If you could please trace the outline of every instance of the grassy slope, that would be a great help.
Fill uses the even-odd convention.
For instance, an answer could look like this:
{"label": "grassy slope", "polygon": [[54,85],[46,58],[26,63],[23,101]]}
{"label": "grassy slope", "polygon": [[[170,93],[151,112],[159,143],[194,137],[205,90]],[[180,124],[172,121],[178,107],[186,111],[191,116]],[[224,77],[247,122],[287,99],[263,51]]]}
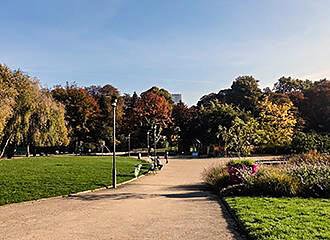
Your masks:
{"label": "grassy slope", "polygon": [[[58,156],[54,157],[39,157],[10,160],[0,160],[0,205],[16,202],[38,199],[47,197],[65,195],[76,192],[98,188],[111,185],[112,162],[112,158],[108,156],[101,157],[101,156]],[[130,179],[134,177],[134,165],[142,162],[140,160],[124,157],[117,157],[117,182],[119,183]],[[145,164],[145,168],[148,168],[148,164]],[[146,170],[142,169],[142,172]]]}
{"label": "grassy slope", "polygon": [[313,199],[291,198],[268,198],[246,197],[231,197],[225,199],[231,208],[235,211],[237,216],[243,224],[249,235],[253,239],[268,239],[266,240],[279,239],[330,239],[330,199]]}

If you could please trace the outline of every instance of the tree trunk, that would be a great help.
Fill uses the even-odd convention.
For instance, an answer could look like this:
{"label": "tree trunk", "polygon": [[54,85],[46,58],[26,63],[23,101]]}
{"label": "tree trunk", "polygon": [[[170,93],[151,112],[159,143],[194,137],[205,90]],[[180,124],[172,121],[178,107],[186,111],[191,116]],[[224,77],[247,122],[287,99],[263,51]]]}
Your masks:
{"label": "tree trunk", "polygon": [[26,157],[30,157],[30,144],[27,144],[26,147]]}
{"label": "tree trunk", "polygon": [[2,158],[9,143],[12,136],[13,135],[9,136],[5,144],[5,146],[4,146],[0,156],[0,158]]}

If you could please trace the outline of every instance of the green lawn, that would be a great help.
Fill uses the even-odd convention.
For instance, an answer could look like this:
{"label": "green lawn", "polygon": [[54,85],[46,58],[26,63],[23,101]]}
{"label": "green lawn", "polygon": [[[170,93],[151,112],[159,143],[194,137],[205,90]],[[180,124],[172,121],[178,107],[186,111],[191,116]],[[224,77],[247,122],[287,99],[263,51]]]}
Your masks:
{"label": "green lawn", "polygon": [[[112,157],[108,156],[53,156],[51,157],[36,157],[8,160],[0,160],[0,205],[11,203],[38,199],[47,197],[65,195],[81,191],[94,189],[111,185],[112,181]],[[149,164],[145,163],[133,158],[123,157],[117,157],[117,183],[123,182],[130,179],[134,178],[134,166],[139,163],[143,163],[142,173],[149,169]]]}
{"label": "green lawn", "polygon": [[247,197],[229,197],[224,199],[234,211],[246,230],[250,238],[258,240],[261,239],[269,240],[276,239],[295,239],[299,240],[304,239],[330,239],[330,199],[314,199],[292,198],[269,198]]}

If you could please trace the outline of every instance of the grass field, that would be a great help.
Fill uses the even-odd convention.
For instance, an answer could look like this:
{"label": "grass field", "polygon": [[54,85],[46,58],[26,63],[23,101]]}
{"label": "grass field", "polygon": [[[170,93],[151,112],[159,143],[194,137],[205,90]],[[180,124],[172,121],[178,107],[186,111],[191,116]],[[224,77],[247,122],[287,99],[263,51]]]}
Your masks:
{"label": "grass field", "polygon": [[[65,195],[81,191],[99,188],[111,185],[112,181],[112,157],[106,156],[53,156],[51,157],[35,157],[10,160],[0,160],[0,205],[11,203],[38,199],[48,197]],[[130,179],[134,178],[134,165],[142,163],[141,173],[145,172],[149,168],[148,164],[133,158],[117,157],[117,183],[123,182]]]}
{"label": "grass field", "polygon": [[268,198],[246,197],[231,197],[224,199],[234,211],[246,230],[246,231],[251,239],[261,240],[286,239],[294,240],[309,239],[330,239],[330,199],[314,199],[292,198]]}

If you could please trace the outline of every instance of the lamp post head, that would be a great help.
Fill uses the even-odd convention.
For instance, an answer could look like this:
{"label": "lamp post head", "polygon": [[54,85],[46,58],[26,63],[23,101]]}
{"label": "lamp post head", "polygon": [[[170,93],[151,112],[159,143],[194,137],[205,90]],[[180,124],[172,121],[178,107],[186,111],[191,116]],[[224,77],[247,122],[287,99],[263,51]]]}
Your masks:
{"label": "lamp post head", "polygon": [[118,97],[116,96],[112,96],[111,103],[112,107],[116,107],[118,99]]}

